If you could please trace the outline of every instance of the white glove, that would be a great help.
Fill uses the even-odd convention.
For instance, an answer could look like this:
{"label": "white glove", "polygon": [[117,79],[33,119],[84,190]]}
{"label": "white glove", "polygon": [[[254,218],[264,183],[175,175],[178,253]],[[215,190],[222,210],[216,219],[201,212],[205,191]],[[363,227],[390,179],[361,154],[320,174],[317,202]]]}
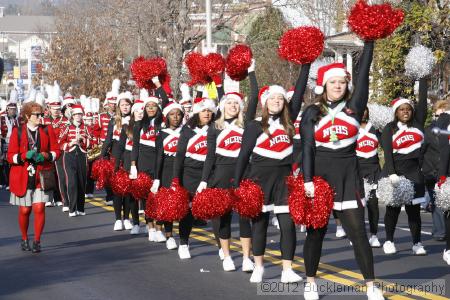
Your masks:
{"label": "white glove", "polygon": [[160,83],[159,82],[159,77],[157,76],[153,76],[155,77],[151,77],[153,78],[151,79],[154,84]]}
{"label": "white glove", "polygon": [[398,185],[400,181],[400,179],[398,175],[396,174],[391,174],[390,176],[389,174],[389,179],[391,183],[394,187],[398,186]]}
{"label": "white glove", "polygon": [[131,166],[129,176],[130,179],[137,179],[137,170],[136,166]]}
{"label": "white glove", "polygon": [[159,188],[160,184],[160,180],[154,180],[152,185],[151,190],[150,188],[151,193],[156,194]]}
{"label": "white glove", "polygon": [[207,189],[207,182],[204,181],[200,182],[200,183],[197,189],[197,193],[201,193],[206,187]]}
{"label": "white glove", "polygon": [[204,88],[204,85],[198,85],[197,84],[196,89],[198,92],[203,92]]}
{"label": "white glove", "polygon": [[296,178],[298,176],[300,172],[300,168],[297,168],[293,173],[293,174]]}
{"label": "white glove", "polygon": [[248,73],[256,71],[255,70],[255,59],[252,59],[251,62],[251,64],[249,68],[248,69]]}
{"label": "white glove", "polygon": [[314,196],[315,189],[314,184],[313,182],[307,182],[303,184],[305,185],[304,186],[307,197],[313,198]]}

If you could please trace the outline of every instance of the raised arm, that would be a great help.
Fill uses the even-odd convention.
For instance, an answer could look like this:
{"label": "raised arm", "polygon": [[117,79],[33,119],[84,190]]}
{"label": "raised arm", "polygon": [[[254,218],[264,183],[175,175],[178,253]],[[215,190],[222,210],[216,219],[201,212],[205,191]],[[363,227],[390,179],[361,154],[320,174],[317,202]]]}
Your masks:
{"label": "raised arm", "polygon": [[290,108],[290,116],[293,123],[296,119],[301,109],[303,99],[306,89],[311,64],[304,64],[306,65],[302,65],[300,73],[296,83],[294,93],[292,98],[289,104]]}
{"label": "raised arm", "polygon": [[425,123],[427,115],[427,88],[428,90],[427,83],[427,79],[423,78],[419,80],[419,99],[418,103],[416,107],[415,116],[416,121],[424,127]]}
{"label": "raised arm", "polygon": [[254,120],[254,119],[256,115],[258,100],[258,94],[259,90],[256,75],[254,70],[250,71],[248,77],[249,77],[250,85],[250,95],[248,99],[247,109],[244,117],[245,123]]}
{"label": "raised arm", "polygon": [[361,120],[364,113],[364,110],[367,105],[369,94],[369,75],[370,67],[372,62],[374,45],[374,41],[364,41],[364,48],[360,58],[359,64],[358,75],[356,79],[355,85],[355,89],[351,99],[349,102],[348,107],[355,112],[359,121]]}

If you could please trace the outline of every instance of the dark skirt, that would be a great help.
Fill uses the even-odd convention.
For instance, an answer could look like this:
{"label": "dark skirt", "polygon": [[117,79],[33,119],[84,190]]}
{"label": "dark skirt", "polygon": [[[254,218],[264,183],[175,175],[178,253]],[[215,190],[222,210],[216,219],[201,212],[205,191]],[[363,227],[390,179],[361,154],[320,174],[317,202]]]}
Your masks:
{"label": "dark skirt", "polygon": [[184,166],[183,169],[182,180],[182,184],[184,188],[188,190],[192,197],[195,195],[197,189],[199,184],[200,184],[202,175],[202,168],[195,168]]}
{"label": "dark skirt", "polygon": [[147,173],[149,175],[153,178],[155,177],[156,154],[155,149],[156,148],[152,147],[140,144],[139,147],[139,155],[137,165],[138,171]]}
{"label": "dark skirt", "polygon": [[235,165],[216,165],[214,170],[209,179],[208,186],[208,187],[217,188],[227,189],[232,187],[232,180],[234,175],[235,169]]}
{"label": "dark skirt", "polygon": [[380,176],[381,170],[378,162],[376,163],[364,163],[360,161],[359,162],[359,171],[360,175],[363,179],[367,179],[367,181],[371,184],[376,184],[380,178]]}
{"label": "dark skirt", "polygon": [[175,157],[173,157],[165,156],[164,159],[163,166],[161,174],[161,186],[166,188],[170,187],[172,181],[174,176],[173,177],[174,170],[173,172]]}
{"label": "dark skirt", "polygon": [[130,171],[131,165],[131,151],[127,150],[125,150],[122,159],[123,157],[123,168],[128,172]]}

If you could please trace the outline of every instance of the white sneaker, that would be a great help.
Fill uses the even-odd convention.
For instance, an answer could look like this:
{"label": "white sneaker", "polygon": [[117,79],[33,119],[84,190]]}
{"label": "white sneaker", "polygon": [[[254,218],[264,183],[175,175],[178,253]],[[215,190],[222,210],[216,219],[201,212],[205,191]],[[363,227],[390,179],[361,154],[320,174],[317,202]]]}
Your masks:
{"label": "white sneaker", "polygon": [[383,245],[383,249],[385,254],[395,254],[396,252],[396,248],[394,243],[390,241],[386,241]]}
{"label": "white sneaker", "polygon": [[93,198],[93,194],[85,194],[85,198]]}
{"label": "white sneaker", "polygon": [[297,274],[291,269],[285,269],[287,270],[283,270],[281,276],[281,282],[284,283],[293,283],[302,281],[302,277]]}
{"label": "white sneaker", "polygon": [[6,190],[10,190],[10,187],[8,186],[7,185]]}
{"label": "white sneaker", "polygon": [[149,229],[148,230],[148,240],[152,242],[155,241],[156,236],[155,238],[156,231],[155,228],[151,228]]}
{"label": "white sneaker", "polygon": [[254,264],[250,258],[248,257],[243,257],[242,267],[242,271],[245,272],[253,272],[254,268]]}
{"label": "white sneaker", "polygon": [[53,207],[54,205],[52,201],[48,201],[45,203],[45,207]]}
{"label": "white sneaker", "polygon": [[123,225],[122,220],[116,220],[114,224],[114,231],[119,231],[123,230]]}
{"label": "white sneaker", "polygon": [[56,202],[56,205],[59,207],[63,206],[63,203],[61,201],[57,201],[59,202]]}
{"label": "white sneaker", "polygon": [[443,259],[449,266],[450,264],[450,250],[444,250],[443,255]]}
{"label": "white sneaker", "polygon": [[154,241],[158,243],[166,242],[167,239],[166,238],[163,232],[161,231],[156,231],[155,234],[155,239]]}
{"label": "white sneaker", "polygon": [[220,260],[224,260],[224,254],[222,249],[223,248],[219,249],[218,253]]}
{"label": "white sneaker", "polygon": [[86,212],[82,211],[84,212],[78,211],[76,211],[76,214],[80,216],[85,216],[86,214]]}
{"label": "white sneaker", "polygon": [[67,214],[70,216],[68,217],[76,217],[77,215],[77,213],[75,212]]}
{"label": "white sneaker", "polygon": [[222,263],[224,271],[234,271],[236,269],[232,258],[230,257],[232,256],[228,256],[226,257],[225,257]]}
{"label": "white sneaker", "polygon": [[179,258],[182,259],[190,259],[191,257],[189,250],[189,246],[187,245],[180,245],[178,249]]}
{"label": "white sneaker", "polygon": [[250,278],[250,282],[255,283],[259,283],[263,280],[264,268],[265,267],[255,266],[251,276]]}
{"label": "white sneaker", "polygon": [[338,238],[342,238],[346,237],[346,234],[342,226],[337,226],[336,233],[336,237]]}
{"label": "white sneaker", "polygon": [[421,242],[417,242],[419,243],[414,244],[412,248],[413,254],[419,256],[426,255],[427,253],[427,252]]}
{"label": "white sneaker", "polygon": [[307,300],[317,300],[319,299],[318,290],[317,284],[313,282],[306,282],[304,286],[304,299]]}
{"label": "white sneaker", "polygon": [[123,222],[124,228],[127,230],[131,230],[133,228],[133,224],[131,223],[129,219],[125,219]]}
{"label": "white sneaker", "polygon": [[140,226],[138,225],[134,225],[130,232],[131,235],[138,235],[140,232]]}
{"label": "white sneaker", "polygon": [[377,248],[381,247],[381,245],[376,235],[372,235],[369,240],[369,243],[372,248]]}
{"label": "white sneaker", "polygon": [[146,212],[144,210],[140,209],[139,211],[138,209],[138,214],[143,214]]}
{"label": "white sneaker", "polygon": [[374,286],[370,288],[367,288],[367,294],[368,300],[383,300],[385,299],[381,290],[375,286]]}
{"label": "white sneaker", "polygon": [[177,248],[177,245],[175,239],[173,237],[169,237],[166,242],[166,246],[168,250],[173,250]]}
{"label": "white sneaker", "polygon": [[303,232],[301,233],[306,232],[306,226],[304,225],[300,225],[300,232]]}
{"label": "white sneaker", "polygon": [[271,221],[273,226],[277,227],[277,229],[280,229],[279,222],[278,223],[278,218],[275,216],[274,216]]}
{"label": "white sneaker", "polygon": [[105,204],[108,206],[113,206],[113,201],[111,200],[109,201],[105,201]]}
{"label": "white sneaker", "polygon": [[63,207],[62,210],[64,212],[69,212],[69,207]]}

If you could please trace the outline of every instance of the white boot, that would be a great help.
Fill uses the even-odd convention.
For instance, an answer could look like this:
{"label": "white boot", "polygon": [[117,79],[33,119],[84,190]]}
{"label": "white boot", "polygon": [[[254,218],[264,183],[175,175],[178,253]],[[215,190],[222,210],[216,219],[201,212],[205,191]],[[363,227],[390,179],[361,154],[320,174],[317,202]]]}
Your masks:
{"label": "white boot", "polygon": [[129,219],[125,219],[123,222],[124,228],[127,230],[131,230],[133,227],[133,225]]}
{"label": "white boot", "polygon": [[369,243],[372,248],[377,248],[381,247],[381,245],[376,235],[372,235],[369,240]]}
{"label": "white boot", "polygon": [[166,242],[166,246],[168,250],[172,250],[177,248],[177,245],[174,238],[173,237],[169,237]]}
{"label": "white boot", "polygon": [[191,257],[188,245],[180,245],[178,249],[179,258],[182,259],[190,259]]}
{"label": "white boot", "polygon": [[386,241],[383,245],[383,249],[385,254],[395,254],[396,252],[396,248],[394,243],[390,241]]}
{"label": "white boot", "polygon": [[114,231],[119,231],[123,230],[123,225],[122,220],[116,220],[114,226]]}
{"label": "white boot", "polygon": [[421,242],[417,242],[419,243],[414,244],[412,248],[413,254],[418,256],[422,256],[427,255],[427,252]]}

